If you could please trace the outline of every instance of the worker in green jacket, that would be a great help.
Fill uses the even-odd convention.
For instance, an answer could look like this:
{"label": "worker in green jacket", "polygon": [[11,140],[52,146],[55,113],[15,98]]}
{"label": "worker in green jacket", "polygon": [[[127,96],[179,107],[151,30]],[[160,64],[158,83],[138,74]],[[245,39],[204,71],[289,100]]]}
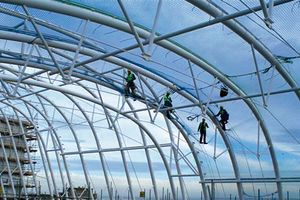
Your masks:
{"label": "worker in green jacket", "polygon": [[[127,77],[125,78],[126,82],[125,89],[125,96],[128,96],[130,94],[135,95],[135,91],[136,87],[134,81],[136,79],[135,75],[131,72],[132,71],[128,69],[127,73]],[[131,94],[130,92],[131,89]]]}
{"label": "worker in green jacket", "polygon": [[[164,107],[167,108],[171,108],[173,107],[172,102],[171,96],[169,95],[171,95],[170,92],[167,92],[163,97],[164,103]],[[172,109],[168,110],[170,109],[166,110],[166,115],[169,120],[170,118],[170,114],[172,111]]]}

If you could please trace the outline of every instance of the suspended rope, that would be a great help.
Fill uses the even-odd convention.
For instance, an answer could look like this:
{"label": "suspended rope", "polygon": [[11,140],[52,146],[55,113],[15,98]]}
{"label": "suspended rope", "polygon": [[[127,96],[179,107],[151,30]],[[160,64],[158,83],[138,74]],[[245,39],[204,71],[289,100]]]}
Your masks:
{"label": "suspended rope", "polygon": [[258,71],[257,73],[256,70],[255,72],[251,72],[242,74],[233,75],[229,75],[225,74],[226,77],[231,78],[242,77],[247,76],[258,75],[256,74],[259,72],[260,73],[266,74],[273,66],[271,64],[271,66]]}
{"label": "suspended rope", "polygon": [[[260,195],[259,197],[269,197],[273,196],[273,195],[278,193],[278,191],[275,191],[275,192],[263,195]],[[244,190],[243,193],[245,196],[246,196],[257,199],[258,197],[258,196],[254,195],[247,194]]]}
{"label": "suspended rope", "polygon": [[286,63],[293,64],[293,60],[296,59],[300,58],[300,55],[298,56],[289,57],[276,55],[275,57],[282,63]]}
{"label": "suspended rope", "polygon": [[[264,74],[268,73],[271,68],[275,66],[272,65],[270,66],[260,70],[257,72],[255,71],[256,72],[252,72],[241,74],[233,75],[229,75],[225,74],[226,77],[230,78],[234,78],[248,76],[257,75],[258,72],[263,74]],[[296,56],[290,57],[275,55],[277,56],[275,56],[280,63],[284,63],[293,64],[293,60],[296,59],[300,58],[300,56]]]}
{"label": "suspended rope", "polygon": [[[127,152],[129,160],[135,176],[139,187],[140,191],[142,191],[142,189],[137,173],[134,165],[129,152],[127,149],[126,153]],[[125,133],[124,135],[122,132],[121,130],[122,130],[120,126],[119,121],[117,121],[117,125],[120,133],[121,133],[123,134],[119,134],[121,135],[121,139],[123,140],[124,146],[125,147],[127,147],[126,142],[124,138]]]}
{"label": "suspended rope", "polygon": [[286,131],[296,143],[300,144],[300,141],[288,130],[274,114],[266,107],[267,108],[265,108],[274,119],[285,129],[283,130],[287,130]]}

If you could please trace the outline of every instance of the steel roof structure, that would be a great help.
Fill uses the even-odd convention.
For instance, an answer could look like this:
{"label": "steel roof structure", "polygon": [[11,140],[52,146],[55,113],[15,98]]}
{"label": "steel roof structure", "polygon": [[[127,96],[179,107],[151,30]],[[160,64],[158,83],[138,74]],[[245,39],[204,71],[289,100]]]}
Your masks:
{"label": "steel roof structure", "polygon": [[[300,0],[231,0],[173,0],[138,1],[128,0],[0,0],[0,50],[1,114],[6,118],[27,121],[35,125],[33,132],[38,137],[38,168],[33,177],[35,187],[29,189],[24,186],[23,192],[27,200],[33,194],[47,193],[54,199],[62,196],[81,199],[74,191],[75,187],[84,186],[89,192],[90,198],[94,200],[93,191],[105,199],[138,199],[139,192],[145,191],[146,199],[257,199],[264,197],[271,199],[300,198],[299,144],[300,72],[298,68],[300,61]],[[138,97],[125,98],[124,81],[128,68],[137,76]],[[202,118],[206,118],[209,126],[207,136],[209,144],[199,144],[198,124]],[[230,114],[227,130],[223,130],[216,115],[222,105]],[[163,107],[163,96],[168,90],[172,95],[174,112],[169,120],[165,114],[172,109]],[[225,87],[230,91],[226,97],[220,97],[220,90]]]}

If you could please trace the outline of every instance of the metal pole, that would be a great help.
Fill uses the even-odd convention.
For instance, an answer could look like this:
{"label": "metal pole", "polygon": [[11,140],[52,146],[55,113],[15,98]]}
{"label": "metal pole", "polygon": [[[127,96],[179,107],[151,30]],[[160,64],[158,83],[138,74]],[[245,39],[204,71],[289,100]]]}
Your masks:
{"label": "metal pole", "polygon": [[258,121],[258,130],[257,143],[257,157],[261,156],[260,155],[259,150],[260,152],[260,121]]}
{"label": "metal pole", "polygon": [[266,0],[259,0],[261,5],[262,9],[265,19],[268,19],[269,18],[267,8],[265,1]]}
{"label": "metal pole", "polygon": [[215,128],[215,132],[214,145],[214,154],[213,158],[216,159],[216,150],[217,136],[217,127]]}
{"label": "metal pole", "polygon": [[147,53],[149,56],[153,53],[152,52],[151,53],[152,49],[155,33],[156,28],[158,19],[160,12],[162,4],[162,0],[159,0],[156,13],[154,21],[152,28],[150,37],[149,38],[149,43],[147,51]]}
{"label": "metal pole", "polygon": [[133,35],[134,35],[135,38],[143,54],[145,54],[145,53],[144,49],[143,44],[140,40],[140,38],[132,22],[129,17],[125,8],[121,0],[118,0],[118,2],[123,13],[129,25]]}
{"label": "metal pole", "polygon": [[[35,22],[33,18],[30,14],[26,6],[24,5],[22,5],[23,9],[28,17],[37,33],[45,46],[45,47],[54,63],[62,77],[63,78],[65,77],[63,72],[59,65],[58,64],[47,43],[47,42],[38,28],[36,23]],[[27,77],[23,78],[26,79],[27,79]]]}
{"label": "metal pole", "polygon": [[215,200],[215,184],[213,180],[211,180],[211,191],[212,189],[211,193],[212,193],[211,199],[214,200]]}
{"label": "metal pole", "polygon": [[88,20],[86,20],[83,28],[81,37],[75,53],[74,57],[72,61],[71,68],[70,68],[68,76],[70,81],[71,81],[71,77],[73,70],[74,67],[79,54],[80,49],[85,38],[84,34],[85,34],[88,22],[90,21]]}
{"label": "metal pole", "polygon": [[269,0],[268,6],[269,10],[268,8],[268,13],[269,19],[273,21],[272,18],[273,18],[273,14],[274,0]]}
{"label": "metal pole", "polygon": [[257,58],[256,60],[255,51],[253,44],[251,44],[251,48],[254,61],[257,74],[259,85],[260,89],[263,102],[263,105],[266,107],[267,106],[266,103],[263,90],[262,83],[259,70],[258,67]]}
{"label": "metal pole", "polygon": [[206,115],[205,114],[205,109],[204,109],[201,101],[200,98],[198,87],[196,83],[195,77],[193,71],[192,66],[190,60],[188,60],[188,62],[190,70],[192,77],[193,82],[195,89],[197,97],[198,100],[201,108],[202,114]]}
{"label": "metal pole", "polygon": [[140,73],[137,73],[139,80],[139,81],[141,88],[143,97],[146,101],[146,105],[147,109],[151,122],[153,122],[153,119],[150,111],[148,102],[146,98],[144,90],[141,79]]}
{"label": "metal pole", "polygon": [[260,200],[260,189],[258,189],[258,200]]}
{"label": "metal pole", "polygon": [[207,185],[208,194],[209,196],[209,200],[212,200],[211,191],[209,185]]}
{"label": "metal pole", "polygon": [[34,43],[31,48],[28,56],[26,60],[23,68],[22,69],[21,71],[20,69],[20,73],[18,81],[14,89],[14,90],[11,95],[14,96],[15,96],[15,95],[20,84],[22,80],[26,69],[29,61],[32,55],[34,47]]}

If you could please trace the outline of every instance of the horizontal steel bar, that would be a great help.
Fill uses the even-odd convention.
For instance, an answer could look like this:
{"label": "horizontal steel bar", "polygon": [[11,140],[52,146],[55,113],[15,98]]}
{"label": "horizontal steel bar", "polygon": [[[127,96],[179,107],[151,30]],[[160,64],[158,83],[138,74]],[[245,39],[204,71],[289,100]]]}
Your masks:
{"label": "horizontal steel bar", "polygon": [[[270,183],[283,182],[287,183],[289,182],[293,183],[300,182],[300,177],[284,177],[279,179],[273,178],[242,178],[239,180],[233,178],[217,179],[205,179],[203,182],[199,181],[199,183],[238,183]],[[200,175],[194,174],[184,174],[180,175],[172,175],[172,177],[197,177]]]}
{"label": "horizontal steel bar", "polygon": [[[215,100],[210,102],[210,104],[215,104],[220,103],[233,101],[246,99],[251,98],[256,98],[261,96],[263,94],[252,94],[254,95],[249,95],[234,97],[225,99]],[[196,106],[200,106],[202,105],[199,103],[195,103],[193,104],[189,104],[181,106],[175,106],[171,108],[162,108],[158,110],[160,111],[164,111],[176,109],[182,109]],[[292,88],[270,92],[269,95],[274,95],[286,93],[297,91],[300,91],[300,88],[298,87],[296,88]],[[131,111],[127,111],[123,112],[122,113],[126,114],[136,112],[140,112],[148,110],[145,108],[141,109],[139,109]],[[208,104],[205,102],[201,104],[204,105]],[[264,95],[268,95],[268,93],[264,93]]]}
{"label": "horizontal steel bar", "polygon": [[[149,145],[145,146],[134,146],[130,147],[114,148],[110,148],[98,150],[89,150],[78,152],[80,151],[72,152],[67,152],[60,154],[63,155],[72,155],[83,154],[98,153],[119,151],[136,150],[143,149],[154,148],[158,148],[154,145]],[[171,145],[171,143],[163,143],[165,144],[160,144],[160,147],[170,147]]]}

